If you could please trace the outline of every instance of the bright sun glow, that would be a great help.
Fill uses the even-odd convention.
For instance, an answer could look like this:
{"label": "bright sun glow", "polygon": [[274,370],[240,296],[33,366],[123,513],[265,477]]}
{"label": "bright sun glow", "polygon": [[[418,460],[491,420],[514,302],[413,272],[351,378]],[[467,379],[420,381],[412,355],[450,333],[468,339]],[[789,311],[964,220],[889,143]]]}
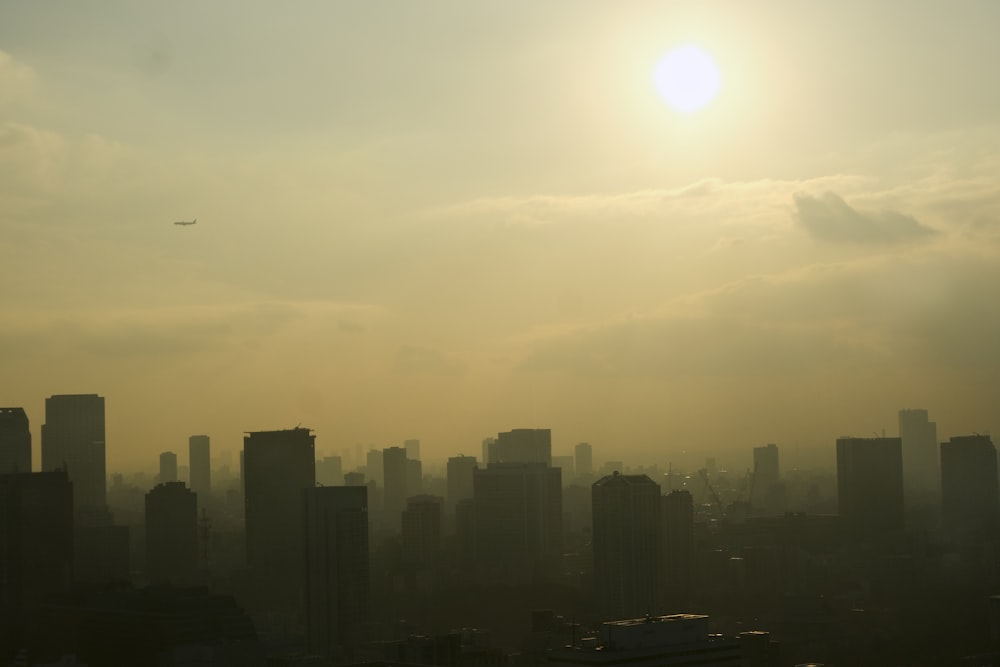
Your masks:
{"label": "bright sun glow", "polygon": [[670,107],[681,113],[692,113],[708,105],[718,95],[721,85],[720,73],[711,56],[699,47],[692,45],[682,45],[670,51],[658,61],[654,71],[654,83],[659,94]]}

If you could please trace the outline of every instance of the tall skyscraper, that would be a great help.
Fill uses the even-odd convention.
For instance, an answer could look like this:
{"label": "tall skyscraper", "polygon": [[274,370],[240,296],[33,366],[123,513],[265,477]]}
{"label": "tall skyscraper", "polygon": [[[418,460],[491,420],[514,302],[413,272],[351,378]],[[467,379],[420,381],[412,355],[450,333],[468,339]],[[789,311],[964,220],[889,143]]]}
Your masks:
{"label": "tall skyscraper", "polygon": [[552,568],[558,566],[562,550],[562,499],[561,470],[538,463],[498,463],[473,472],[475,524],[475,560],[480,567],[497,569],[512,578],[529,578],[535,575],[545,576]]}
{"label": "tall skyscraper", "polygon": [[442,529],[443,497],[421,494],[408,498],[406,508],[402,514],[401,526],[403,559],[409,564],[418,567],[432,567],[438,564],[442,543]]}
{"label": "tall skyscraper", "polygon": [[178,474],[177,457],[174,452],[162,452],[159,457],[159,471],[158,480],[161,484],[178,481]]}
{"label": "tall skyscraper", "polygon": [[[366,457],[366,477],[368,481],[375,481],[378,486],[384,486],[384,471],[383,454],[382,450],[372,449],[367,452]],[[373,500],[369,497],[369,501]]]}
{"label": "tall skyscraper", "polygon": [[404,441],[403,445],[406,450],[407,458],[411,460],[421,460],[420,441],[419,439],[408,439]]}
{"label": "tall skyscraper", "polygon": [[907,503],[913,505],[935,504],[940,492],[940,467],[936,423],[929,421],[927,409],[904,409],[899,411],[899,432],[902,445],[904,487]]}
{"label": "tall skyscraper", "polygon": [[19,473],[31,473],[31,436],[28,418],[23,408],[18,407],[0,408],[0,474]]}
{"label": "tall skyscraper", "polygon": [[369,565],[369,534],[367,488],[363,486],[311,487],[304,492],[305,554],[305,591],[308,653],[324,657],[342,657],[353,642],[365,641],[364,630],[367,620],[370,582]]}
{"label": "tall skyscraper", "polygon": [[551,429],[514,429],[508,432],[502,432],[498,434],[496,445],[496,455],[498,463],[542,463],[546,465],[551,465]]}
{"label": "tall skyscraper", "polygon": [[645,475],[625,475],[615,472],[596,481],[592,486],[594,575],[599,613],[604,620],[612,620],[641,617],[658,612],[663,565],[661,552],[663,529],[661,492],[659,485]]}
{"label": "tall skyscraper", "polygon": [[753,461],[754,465],[755,485],[759,485],[763,488],[776,484],[780,481],[779,456],[779,452],[778,447],[774,444],[770,444],[760,447],[753,448]]}
{"label": "tall skyscraper", "polygon": [[198,515],[196,494],[185,486],[183,482],[171,481],[157,485],[145,495],[145,521],[146,573],[147,579],[151,584],[192,585],[197,581],[199,552],[198,545]]}
{"label": "tall skyscraper", "polygon": [[387,525],[394,528],[398,528],[401,513],[405,507],[406,499],[409,495],[408,484],[410,475],[408,461],[405,448],[401,447],[388,447],[382,450],[383,475],[384,483],[384,510],[385,521]]}
{"label": "tall skyscraper", "polygon": [[315,437],[307,427],[285,430],[247,433],[244,438],[245,514],[247,557],[262,604],[282,613],[296,613],[303,598],[304,564],[301,550],[305,540],[305,519],[302,509],[304,489],[315,487]]}
{"label": "tall skyscraper", "polygon": [[576,474],[583,476],[593,474],[592,446],[588,443],[584,442],[576,445],[575,450],[575,466]]}
{"label": "tall skyscraper", "polygon": [[779,448],[774,444],[753,448],[753,477],[751,482],[752,497],[748,497],[748,511],[768,515],[783,514],[785,507],[785,489],[780,480]]}
{"label": "tall skyscraper", "polygon": [[413,496],[422,493],[423,487],[423,466],[420,460],[407,457],[407,497]]}
{"label": "tall skyscraper", "polygon": [[447,479],[447,509],[449,514],[454,513],[456,504],[462,500],[473,498],[473,472],[477,467],[476,457],[460,455],[448,458],[446,471]]}
{"label": "tall skyscraper", "polygon": [[497,438],[492,437],[487,437],[482,440],[482,459],[484,468],[490,464],[498,462],[496,447]]}
{"label": "tall skyscraper", "polygon": [[0,664],[11,664],[15,652],[25,645],[26,634],[39,623],[36,613],[52,596],[69,591],[73,582],[73,555],[74,547],[72,486],[65,471],[33,473],[0,474]]}
{"label": "tall skyscraper", "polygon": [[902,444],[900,438],[883,437],[869,438],[841,437],[836,442],[838,497],[839,513],[846,528],[851,536],[856,539],[870,538],[902,529],[904,520]]}
{"label": "tall skyscraper", "polygon": [[95,394],[77,395],[53,395],[45,400],[45,421],[41,430],[42,470],[47,471],[66,469],[73,487],[74,501],[74,510],[78,515],[103,510],[106,506],[105,413],[105,398]]}
{"label": "tall skyscraper", "polygon": [[940,445],[942,518],[945,529],[954,537],[964,540],[975,539],[993,540],[996,530],[1000,525],[1000,497],[998,493],[998,468],[996,448],[988,435],[955,436]]}
{"label": "tall skyscraper", "polygon": [[201,504],[205,506],[211,494],[211,463],[210,438],[206,435],[194,435],[189,437],[189,470],[190,488],[197,494]]}

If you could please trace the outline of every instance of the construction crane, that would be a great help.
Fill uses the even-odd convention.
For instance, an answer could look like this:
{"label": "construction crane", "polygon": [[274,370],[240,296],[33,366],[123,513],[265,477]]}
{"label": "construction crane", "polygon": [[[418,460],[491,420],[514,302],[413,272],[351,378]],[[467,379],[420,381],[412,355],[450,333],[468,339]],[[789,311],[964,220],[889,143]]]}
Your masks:
{"label": "construction crane", "polygon": [[709,479],[707,469],[702,468],[698,471],[704,482],[714,505],[718,508],[719,512],[724,513],[725,509],[720,498],[712,486]]}

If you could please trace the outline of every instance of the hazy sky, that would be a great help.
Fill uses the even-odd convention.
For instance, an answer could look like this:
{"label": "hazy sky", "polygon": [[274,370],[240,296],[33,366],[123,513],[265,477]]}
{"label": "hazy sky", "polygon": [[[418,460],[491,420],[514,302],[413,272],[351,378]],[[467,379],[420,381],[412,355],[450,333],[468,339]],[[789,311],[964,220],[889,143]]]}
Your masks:
{"label": "hazy sky", "polygon": [[[1000,429],[1000,167],[999,2],[978,2],[489,2],[36,2],[4,0],[0,13],[0,405],[26,407],[38,445],[46,395],[98,392],[107,398],[109,470],[155,467],[160,450],[185,452],[188,434],[208,433],[216,450],[238,449],[244,431],[309,426],[322,453],[422,439],[425,458],[480,453],[481,438],[514,427],[551,427],[556,455],[587,439],[598,459],[698,462],[712,453],[770,443],[831,453],[837,435],[896,434],[897,409],[927,407],[942,436]],[[712,54],[722,74],[722,94],[704,111],[681,116],[659,100],[651,77],[657,60],[671,48],[691,41]]]}

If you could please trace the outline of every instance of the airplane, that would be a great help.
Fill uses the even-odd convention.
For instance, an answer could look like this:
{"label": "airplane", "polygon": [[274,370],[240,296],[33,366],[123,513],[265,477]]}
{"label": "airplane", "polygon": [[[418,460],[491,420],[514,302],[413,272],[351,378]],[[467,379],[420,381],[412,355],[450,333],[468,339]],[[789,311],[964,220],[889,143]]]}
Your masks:
{"label": "airplane", "polygon": [[197,223],[197,219],[195,219],[191,221],[177,221],[172,224],[185,226],[189,225],[193,225]]}

